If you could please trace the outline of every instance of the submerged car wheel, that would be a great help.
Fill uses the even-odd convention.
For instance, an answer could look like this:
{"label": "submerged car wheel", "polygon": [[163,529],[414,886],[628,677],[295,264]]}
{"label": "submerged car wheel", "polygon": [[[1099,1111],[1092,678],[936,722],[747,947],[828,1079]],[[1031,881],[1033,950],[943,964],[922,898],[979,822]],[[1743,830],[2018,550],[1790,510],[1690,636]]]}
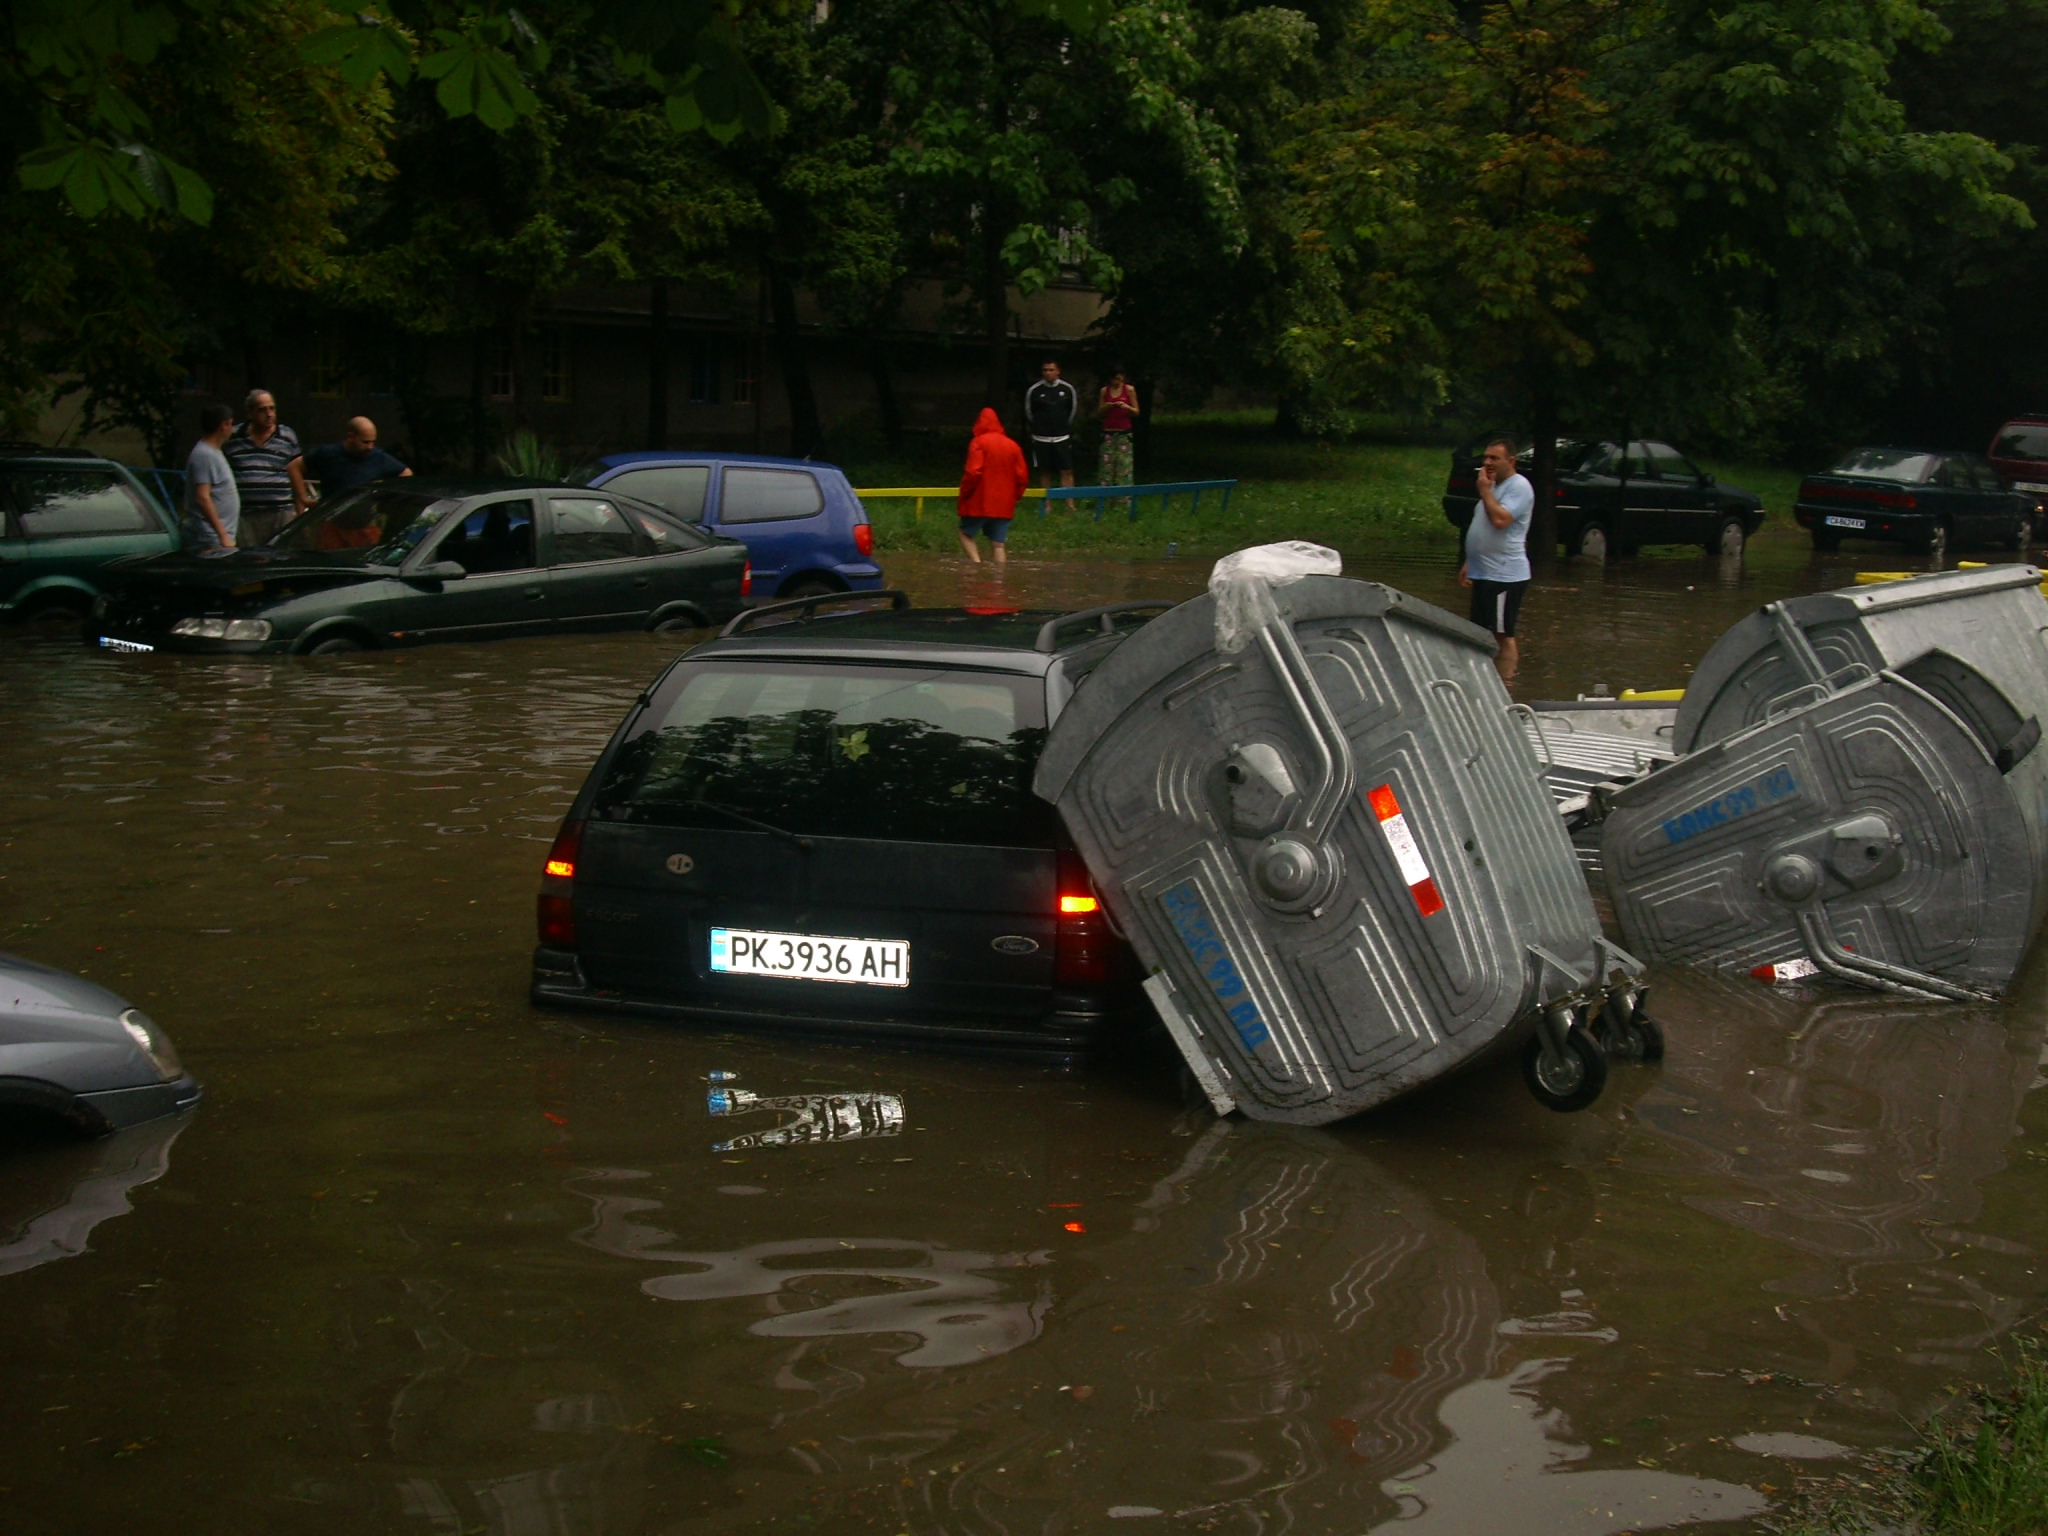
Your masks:
{"label": "submerged car wheel", "polygon": [[352,636],[341,635],[330,637],[320,641],[308,649],[306,654],[314,656],[343,654],[359,652],[367,649],[363,642]]}
{"label": "submerged car wheel", "polygon": [[1598,1099],[1607,1082],[1606,1054],[1583,1026],[1575,1023],[1566,1033],[1562,1055],[1553,1056],[1547,1049],[1541,1029],[1531,1036],[1522,1056],[1523,1079],[1534,1096],[1546,1108],[1565,1113],[1587,1108]]}
{"label": "submerged car wheel", "polygon": [[659,620],[651,626],[651,632],[658,634],[669,634],[711,627],[701,615],[691,613],[679,613],[667,616]]}
{"label": "submerged car wheel", "polygon": [[1742,519],[1730,517],[1723,520],[1714,540],[1707,545],[1708,553],[1723,558],[1741,558],[1744,553],[1747,535]]}
{"label": "submerged car wheel", "polygon": [[809,577],[792,582],[781,589],[777,595],[776,601],[787,601],[812,597],[837,595],[846,589],[824,577]]}
{"label": "submerged car wheel", "polygon": [[1571,553],[1599,562],[1607,561],[1610,551],[1609,537],[1604,525],[1597,521],[1590,521],[1581,525],[1573,542]]}

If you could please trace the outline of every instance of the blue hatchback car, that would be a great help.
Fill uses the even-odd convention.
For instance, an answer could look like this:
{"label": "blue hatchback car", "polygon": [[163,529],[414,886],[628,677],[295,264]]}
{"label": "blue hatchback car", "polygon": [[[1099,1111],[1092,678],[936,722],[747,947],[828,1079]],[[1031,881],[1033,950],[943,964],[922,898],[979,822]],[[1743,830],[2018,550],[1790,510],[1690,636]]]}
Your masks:
{"label": "blue hatchback car", "polygon": [[883,585],[882,568],[873,560],[874,534],[865,511],[843,472],[834,466],[805,460],[754,455],[679,451],[610,454],[585,467],[574,479],[591,487],[604,487],[657,505],[682,519],[746,544],[752,569],[752,595],[759,601],[777,601],[839,592],[879,590]]}

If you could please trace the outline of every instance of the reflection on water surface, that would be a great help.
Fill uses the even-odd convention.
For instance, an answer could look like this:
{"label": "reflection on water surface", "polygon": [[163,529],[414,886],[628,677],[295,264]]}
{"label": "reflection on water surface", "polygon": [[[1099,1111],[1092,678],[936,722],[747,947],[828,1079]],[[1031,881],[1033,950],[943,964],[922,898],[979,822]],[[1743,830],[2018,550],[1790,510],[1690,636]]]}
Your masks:
{"label": "reflection on water surface", "polygon": [[[14,798],[0,869],[0,945],[107,981],[163,1021],[210,1092],[197,1116],[135,1141],[0,1159],[1,1518],[13,1533],[129,1532],[145,1507],[164,1528],[574,1536],[679,1531],[1011,1532],[1139,1527],[1267,1533],[1741,1528],[1823,1456],[1892,1442],[1989,1343],[2038,1310],[2048,1188],[2037,1083],[2044,980],[2037,965],[2008,1006],[1976,1010],[1777,990],[1674,971],[1656,979],[1671,1054],[1661,1071],[1626,1066],[1592,1113],[1546,1115],[1509,1072],[1477,1075],[1325,1134],[1216,1121],[1157,1055],[1084,1070],[534,1012],[524,998],[536,865],[591,756],[676,640],[616,635],[261,666],[105,655],[0,635],[1,754]],[[1523,696],[1672,681],[1727,621],[1817,573],[1672,560],[1561,576],[1532,602]],[[1019,602],[1075,605],[1199,590],[1206,561],[1012,565]],[[1352,552],[1351,568],[1455,604],[1441,552]],[[715,1068],[762,1094],[761,1113],[707,1114],[704,1084]],[[899,560],[891,573],[932,599],[959,592],[952,567]]]}

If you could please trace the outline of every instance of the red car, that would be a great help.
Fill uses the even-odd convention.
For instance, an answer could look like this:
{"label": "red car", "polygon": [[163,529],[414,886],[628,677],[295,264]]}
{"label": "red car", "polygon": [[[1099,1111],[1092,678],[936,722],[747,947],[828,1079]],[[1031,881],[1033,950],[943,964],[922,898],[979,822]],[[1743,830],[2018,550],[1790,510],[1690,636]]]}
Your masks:
{"label": "red car", "polygon": [[2048,515],[2048,413],[2028,413],[2015,418],[1999,427],[1986,456],[2013,489],[2034,496],[2036,516]]}

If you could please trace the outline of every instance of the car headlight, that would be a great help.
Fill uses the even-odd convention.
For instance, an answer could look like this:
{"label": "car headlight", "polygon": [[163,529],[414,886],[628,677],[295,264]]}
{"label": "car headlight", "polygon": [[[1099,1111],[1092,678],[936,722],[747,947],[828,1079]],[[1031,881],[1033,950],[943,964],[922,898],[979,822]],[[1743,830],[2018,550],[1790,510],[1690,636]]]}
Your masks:
{"label": "car headlight", "polygon": [[248,641],[263,641],[270,638],[273,627],[269,621],[250,619],[227,619],[219,617],[178,619],[172,626],[170,632],[175,635],[200,638]]}
{"label": "car headlight", "polygon": [[146,1054],[165,1081],[175,1079],[182,1074],[182,1065],[176,1050],[160,1026],[139,1010],[130,1008],[120,1016],[120,1023],[137,1046]]}

